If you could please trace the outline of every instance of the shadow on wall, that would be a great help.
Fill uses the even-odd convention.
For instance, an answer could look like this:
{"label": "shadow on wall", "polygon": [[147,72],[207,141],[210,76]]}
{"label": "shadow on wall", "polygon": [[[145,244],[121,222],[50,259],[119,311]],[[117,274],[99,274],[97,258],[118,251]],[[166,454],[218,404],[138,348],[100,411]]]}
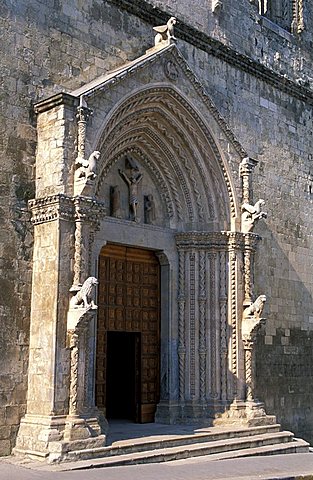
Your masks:
{"label": "shadow on wall", "polygon": [[[290,235],[287,242],[290,250],[288,255],[283,251],[278,239],[285,240],[282,235],[267,230],[262,232],[263,239],[259,248],[256,259],[256,281],[255,291],[266,294],[268,298],[266,327],[259,332],[256,347],[256,397],[264,402],[267,414],[272,414],[276,415],[283,428],[292,430],[297,435],[313,444],[313,303],[312,294],[306,287],[304,283],[308,278],[310,267],[309,257],[305,255],[305,248],[309,252],[306,239],[299,236],[296,240],[297,246],[290,245]],[[294,251],[298,251],[298,259]],[[301,248],[302,258],[299,253]]]}

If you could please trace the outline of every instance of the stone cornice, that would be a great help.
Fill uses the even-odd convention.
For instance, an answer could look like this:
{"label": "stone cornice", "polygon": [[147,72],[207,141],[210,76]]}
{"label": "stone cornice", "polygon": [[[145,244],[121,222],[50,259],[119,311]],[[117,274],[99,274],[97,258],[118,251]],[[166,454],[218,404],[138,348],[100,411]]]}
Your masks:
{"label": "stone cornice", "polygon": [[[201,50],[226,62],[232,66],[248,73],[256,77],[278,89],[300,100],[313,105],[313,92],[280,74],[225,45],[221,42],[217,40],[189,25],[180,19],[175,27],[175,36],[180,39],[185,41]],[[115,5],[145,21],[155,25],[167,22],[170,14],[152,5],[144,0],[103,0],[107,3]]]}
{"label": "stone cornice", "polygon": [[36,114],[42,113],[60,105],[66,105],[72,107],[79,103],[78,102],[77,98],[67,93],[63,92],[62,92],[36,103],[34,106],[34,110]]}

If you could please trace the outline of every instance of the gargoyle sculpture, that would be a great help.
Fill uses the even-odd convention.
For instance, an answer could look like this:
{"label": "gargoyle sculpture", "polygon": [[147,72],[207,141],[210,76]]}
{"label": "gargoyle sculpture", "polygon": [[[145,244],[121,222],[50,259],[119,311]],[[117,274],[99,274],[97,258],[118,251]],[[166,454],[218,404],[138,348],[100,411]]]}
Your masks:
{"label": "gargoyle sculpture", "polygon": [[84,178],[87,180],[93,180],[96,178],[97,174],[97,160],[98,160],[100,156],[100,152],[99,151],[95,151],[89,156],[88,160],[87,160],[83,158],[77,157],[75,164],[79,166],[77,178]]}
{"label": "gargoyle sculpture", "polygon": [[97,304],[96,306],[92,298],[92,292],[96,285],[98,285],[98,280],[94,277],[88,277],[83,284],[81,288],[71,300],[70,303],[70,307],[72,308],[97,309]]}
{"label": "gargoyle sculpture", "polygon": [[166,25],[157,26],[152,28],[158,33],[155,37],[155,46],[158,46],[163,43],[170,44],[171,42],[176,40],[174,34],[174,26],[176,23],[176,19],[175,17],[171,17],[168,21]]}
{"label": "gargoyle sculpture", "polygon": [[247,203],[243,203],[241,207],[242,213],[242,225],[241,225],[243,233],[248,233],[252,231],[256,222],[260,219],[267,217],[267,213],[261,210],[265,202],[262,198],[254,205],[251,205]]}

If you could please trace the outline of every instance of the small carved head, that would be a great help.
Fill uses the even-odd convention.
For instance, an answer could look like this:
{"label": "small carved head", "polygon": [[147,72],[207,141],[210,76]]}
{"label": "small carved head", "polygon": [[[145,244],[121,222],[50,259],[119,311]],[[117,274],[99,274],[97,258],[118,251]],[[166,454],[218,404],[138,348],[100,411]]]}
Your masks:
{"label": "small carved head", "polygon": [[175,17],[171,17],[168,21],[168,23],[167,21],[168,26],[173,26],[177,23],[177,19]]}

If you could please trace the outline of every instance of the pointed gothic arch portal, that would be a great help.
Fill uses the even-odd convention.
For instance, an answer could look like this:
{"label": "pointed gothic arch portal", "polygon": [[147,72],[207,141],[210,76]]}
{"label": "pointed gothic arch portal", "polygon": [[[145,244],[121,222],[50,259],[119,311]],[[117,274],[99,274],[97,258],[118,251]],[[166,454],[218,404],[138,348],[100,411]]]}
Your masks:
{"label": "pointed gothic arch portal", "polygon": [[[112,199],[112,188],[115,188],[115,194],[121,196],[127,186],[122,176],[116,174],[127,169],[131,170],[130,159],[138,173],[144,172],[141,184],[142,200],[138,202],[138,218],[147,223],[179,230],[213,231],[230,230],[239,212],[229,170],[222,153],[218,147],[214,137],[201,117],[181,93],[172,87],[156,87],[144,89],[126,99],[113,111],[104,127],[96,147],[101,153],[96,190],[98,198],[110,198],[110,214],[119,217],[123,208],[127,210],[127,200],[121,197],[116,206],[117,199]],[[145,200],[149,195],[153,202],[153,218],[147,218]],[[132,219],[130,211],[125,219]]]}
{"label": "pointed gothic arch portal", "polygon": [[[160,314],[160,340],[157,355],[160,368],[153,382],[160,386],[158,392],[150,392],[159,400],[137,402],[130,416],[138,421],[183,421],[187,411],[188,418],[212,418],[234,399],[238,392],[237,377],[240,367],[238,361],[238,335],[236,293],[228,294],[228,257],[231,239],[228,233],[236,224],[238,210],[235,189],[224,153],[215,140],[215,136],[199,113],[174,86],[143,88],[119,102],[106,117],[95,140],[95,148],[101,152],[95,188],[97,198],[108,204],[108,216],[102,221],[96,239],[97,247],[95,251],[99,252],[98,275],[100,282],[97,347],[98,351],[96,388],[97,406],[105,412],[105,406],[113,400],[106,390],[115,387],[108,378],[115,370],[104,371],[113,359],[105,350],[111,341],[134,342],[129,348],[130,356],[139,355],[135,342],[140,343],[141,331],[137,331],[138,337],[124,339],[113,332],[126,332],[121,315],[119,328],[105,326],[104,313],[106,309],[101,299],[106,283],[112,280],[103,280],[104,260],[115,263],[112,248],[102,244],[118,245],[116,250],[155,251],[162,260],[160,274],[161,307]],[[142,385],[133,387],[133,396],[144,397]],[[116,308],[112,306],[112,326],[119,323],[114,317]],[[230,325],[228,311],[232,308],[232,325]],[[127,298],[121,294],[120,304],[127,302]],[[231,273],[236,276],[237,264]]]}

